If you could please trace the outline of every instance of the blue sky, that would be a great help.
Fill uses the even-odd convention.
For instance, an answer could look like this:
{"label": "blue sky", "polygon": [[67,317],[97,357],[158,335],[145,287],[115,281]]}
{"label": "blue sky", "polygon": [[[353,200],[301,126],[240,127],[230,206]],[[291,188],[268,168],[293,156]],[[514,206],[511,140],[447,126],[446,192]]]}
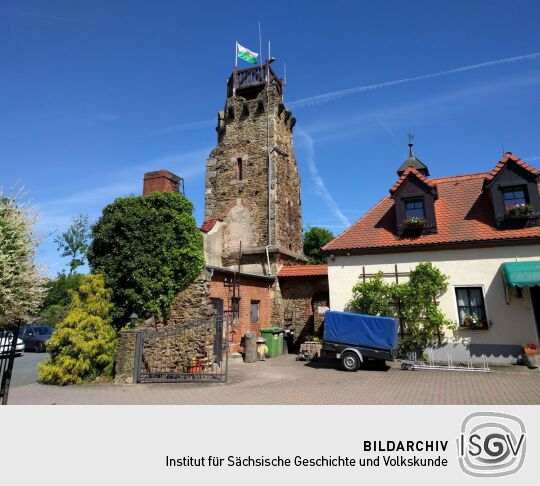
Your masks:
{"label": "blue sky", "polygon": [[104,205],[123,195],[141,193],[143,172],[165,168],[186,178],[186,194],[194,203],[197,222],[201,224],[204,206],[204,170],[206,157],[216,142],[214,121],[225,100],[226,81],[233,65],[235,40],[258,52],[258,20],[262,25],[263,46],[270,39],[278,73],[287,65],[286,101],[297,118],[295,145],[302,181],[304,225],[326,226],[337,234],[383,197],[396,179],[396,169],[407,156],[407,133],[415,133],[415,151],[434,177],[490,170],[497,163],[504,147],[540,168],[540,28],[540,1],[458,1],[454,2],[350,1],[181,2],[177,1],[0,1],[0,107],[0,184],[7,192],[13,185],[23,185],[42,215],[38,228],[42,236],[52,234],[40,247],[39,260],[54,275],[67,263],[59,257],[52,239],[79,212],[96,219]]}

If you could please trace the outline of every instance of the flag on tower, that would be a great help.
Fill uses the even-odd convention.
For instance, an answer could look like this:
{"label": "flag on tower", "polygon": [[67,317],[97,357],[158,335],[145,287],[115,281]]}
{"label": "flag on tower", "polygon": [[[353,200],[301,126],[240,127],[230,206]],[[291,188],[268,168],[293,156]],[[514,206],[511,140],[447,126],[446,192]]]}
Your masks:
{"label": "flag on tower", "polygon": [[248,49],[244,47],[237,42],[236,44],[237,46],[237,54],[238,58],[250,63],[255,64],[258,62],[259,54]]}

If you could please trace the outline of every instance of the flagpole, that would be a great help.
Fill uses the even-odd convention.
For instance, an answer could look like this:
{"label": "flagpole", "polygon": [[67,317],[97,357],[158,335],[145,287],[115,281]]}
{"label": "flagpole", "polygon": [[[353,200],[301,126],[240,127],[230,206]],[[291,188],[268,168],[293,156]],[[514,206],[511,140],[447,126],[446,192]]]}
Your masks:
{"label": "flagpole", "polygon": [[262,45],[261,28],[261,24],[259,20],[258,24],[259,30],[259,51],[260,65],[262,68]]}
{"label": "flagpole", "polygon": [[235,66],[233,70],[232,81],[232,92],[234,98],[236,95],[236,78],[238,54],[238,43],[239,42],[235,41]]}

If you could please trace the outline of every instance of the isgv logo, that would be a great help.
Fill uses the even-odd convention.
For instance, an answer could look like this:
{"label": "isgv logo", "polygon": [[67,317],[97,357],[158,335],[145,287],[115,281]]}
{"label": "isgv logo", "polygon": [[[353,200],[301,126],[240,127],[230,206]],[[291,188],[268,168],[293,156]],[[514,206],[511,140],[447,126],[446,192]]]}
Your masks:
{"label": "isgv logo", "polygon": [[516,473],[524,464],[526,449],[526,433],[523,421],[514,415],[494,412],[476,412],[467,416],[462,423],[460,435],[457,440],[459,465],[466,474],[476,477],[500,477]]}

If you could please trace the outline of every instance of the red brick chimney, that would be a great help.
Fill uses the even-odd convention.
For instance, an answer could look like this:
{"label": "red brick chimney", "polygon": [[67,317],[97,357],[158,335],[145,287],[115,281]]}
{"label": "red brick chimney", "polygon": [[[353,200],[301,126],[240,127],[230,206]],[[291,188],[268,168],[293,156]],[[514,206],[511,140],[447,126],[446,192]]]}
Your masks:
{"label": "red brick chimney", "polygon": [[179,192],[179,187],[180,177],[166,170],[161,170],[157,171],[144,173],[143,196],[158,192]]}

